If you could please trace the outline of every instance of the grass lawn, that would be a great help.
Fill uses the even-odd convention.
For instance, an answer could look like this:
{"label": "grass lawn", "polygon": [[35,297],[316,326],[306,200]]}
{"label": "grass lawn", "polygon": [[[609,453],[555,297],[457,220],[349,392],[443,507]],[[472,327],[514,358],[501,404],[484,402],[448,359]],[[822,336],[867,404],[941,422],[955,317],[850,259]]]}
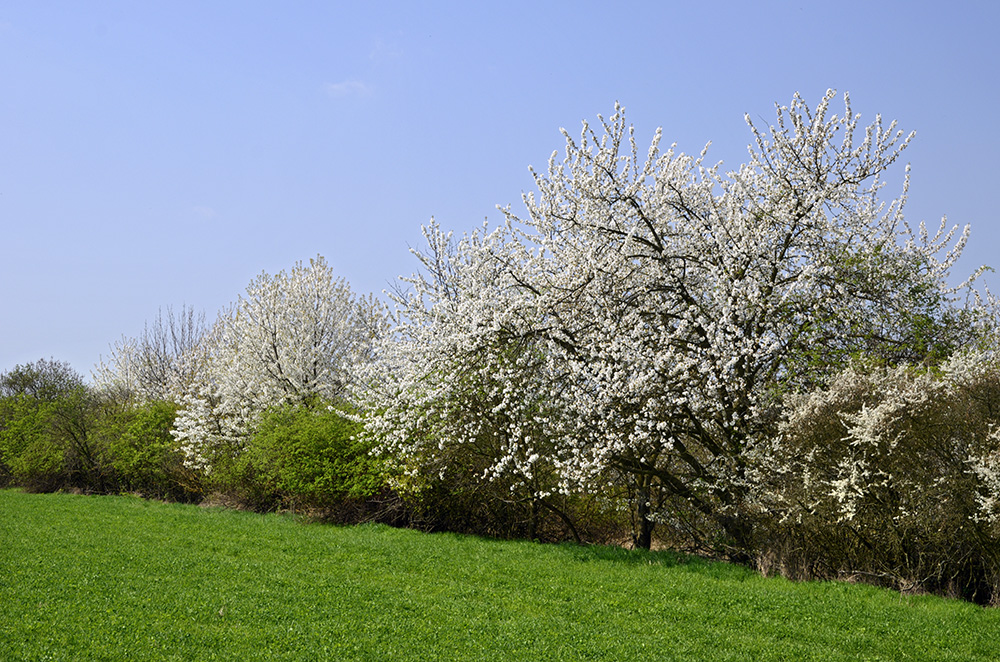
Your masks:
{"label": "grass lawn", "polygon": [[303,524],[291,518],[145,501],[136,498],[35,495],[0,489],[0,660],[25,660],[755,660],[1000,660],[1000,611],[928,596],[907,597],[872,587],[834,583],[797,583],[762,577],[738,567],[679,558],[669,553],[633,552],[610,548],[497,541],[449,534],[428,534],[373,525],[342,527]]}

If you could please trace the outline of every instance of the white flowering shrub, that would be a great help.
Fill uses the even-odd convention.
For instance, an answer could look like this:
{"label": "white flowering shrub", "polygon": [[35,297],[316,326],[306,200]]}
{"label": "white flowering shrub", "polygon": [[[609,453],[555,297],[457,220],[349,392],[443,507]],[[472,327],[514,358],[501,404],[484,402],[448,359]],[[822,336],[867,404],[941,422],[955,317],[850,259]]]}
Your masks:
{"label": "white flowering shrub", "polygon": [[[472,234],[447,249],[448,235],[432,226],[422,273],[408,280],[410,293],[397,298],[397,327],[378,349],[378,362],[369,377],[367,430],[412,474],[444,470],[475,455],[481,481],[503,480],[542,500],[553,492],[604,494],[623,487],[636,496],[633,506],[642,522],[700,522],[718,528],[735,554],[751,545],[753,519],[767,508],[759,497],[760,461],[776,431],[783,393],[814,387],[860,352],[891,362],[935,360],[974,336],[977,311],[961,303],[962,288],[950,288],[946,280],[968,237],[942,224],[936,233],[907,225],[903,216],[909,174],[897,199],[883,200],[884,175],[912,139],[879,118],[863,127],[845,95],[843,114],[833,114],[831,91],[812,109],[799,96],[777,110],[776,125],[761,130],[748,119],[753,141],[746,164],[729,171],[671,147],[662,151],[659,130],[648,149],[640,150],[620,108],[595,129],[586,123],[578,140],[565,131],[565,156],[552,155],[546,173],[535,173],[536,192],[525,195],[525,217],[507,208],[504,227]],[[649,536],[638,531],[637,542],[648,545]]]}
{"label": "white flowering shrub", "polygon": [[1000,418],[1000,363],[992,351],[962,351],[935,368],[855,364],[833,378],[825,388],[787,398],[787,415],[770,459],[773,483],[770,506],[781,522],[782,535],[797,535],[800,551],[811,546],[815,574],[872,576],[904,586],[950,592],[980,600],[999,597],[995,593],[1000,576],[1000,527],[996,527],[997,482],[995,468],[1000,446],[996,431]]}
{"label": "white flowering shrub", "polygon": [[334,278],[331,268],[321,256],[305,264],[299,263],[288,273],[258,275],[235,305],[221,315],[196,348],[185,356],[187,368],[195,375],[185,386],[179,397],[180,407],[173,432],[193,465],[211,471],[213,459],[237,455],[266,409],[288,404],[306,404],[313,401],[344,401],[358,365],[369,360],[373,338],[381,321],[374,301],[356,297],[345,281]]}

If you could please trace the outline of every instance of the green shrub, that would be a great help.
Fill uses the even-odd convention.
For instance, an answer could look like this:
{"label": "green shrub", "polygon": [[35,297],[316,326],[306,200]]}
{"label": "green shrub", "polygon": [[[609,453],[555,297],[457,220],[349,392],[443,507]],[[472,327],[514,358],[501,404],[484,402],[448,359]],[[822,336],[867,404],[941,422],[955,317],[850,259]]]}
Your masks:
{"label": "green shrub", "polygon": [[103,492],[106,485],[106,477],[90,433],[96,409],[96,399],[81,377],[66,363],[43,359],[36,362],[18,366],[0,375],[0,463],[9,481],[32,490],[47,491],[69,487]]}
{"label": "green shrub", "polygon": [[245,495],[262,502],[274,499],[284,507],[301,510],[332,508],[350,500],[361,500],[376,493],[383,484],[381,465],[369,452],[370,446],[357,438],[361,425],[346,418],[343,410],[318,402],[311,405],[285,406],[274,408],[265,413],[241,456],[234,464],[230,477],[240,483]]}
{"label": "green shrub", "polygon": [[201,489],[198,473],[184,466],[184,454],[170,433],[177,409],[172,402],[153,401],[116,412],[105,412],[97,424],[100,448],[104,460],[115,476],[119,489],[149,497],[188,501],[196,497]]}
{"label": "green shrub", "polygon": [[51,403],[36,403],[23,396],[14,396],[3,399],[1,416],[3,420],[0,430],[0,461],[11,482],[36,491],[50,491],[59,487],[64,478],[64,449],[55,441],[53,433],[53,421],[55,405]]}
{"label": "green shrub", "polygon": [[0,374],[0,482],[19,485],[33,491],[73,489],[105,493],[130,491],[153,497],[190,500],[198,493],[198,476],[182,464],[184,457],[170,433],[175,415],[176,405],[164,402],[151,402],[135,406],[109,398],[106,393],[90,387],[67,363],[41,359]]}

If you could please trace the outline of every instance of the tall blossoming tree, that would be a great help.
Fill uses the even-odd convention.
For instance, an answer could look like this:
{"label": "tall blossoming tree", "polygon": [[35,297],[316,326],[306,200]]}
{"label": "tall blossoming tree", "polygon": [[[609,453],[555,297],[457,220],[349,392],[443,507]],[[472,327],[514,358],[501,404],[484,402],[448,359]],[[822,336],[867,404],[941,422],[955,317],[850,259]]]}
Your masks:
{"label": "tall blossoming tree", "polygon": [[335,278],[331,268],[321,256],[297,265],[289,272],[259,275],[236,304],[222,314],[195,350],[189,353],[186,359],[196,377],[188,382],[182,394],[174,433],[193,463],[207,466],[214,451],[238,452],[266,408],[287,404],[306,404],[317,398],[327,402],[344,400],[356,366],[369,359],[372,340],[379,324],[375,301],[355,296],[345,281]]}
{"label": "tall blossoming tree", "polygon": [[[637,516],[636,544],[648,546],[654,521],[715,527],[739,550],[750,542],[756,459],[774,433],[783,393],[819,384],[854,354],[865,353],[887,362],[937,360],[973,335],[977,310],[961,303],[972,279],[959,288],[949,287],[948,276],[968,237],[943,223],[935,233],[904,221],[908,168],[899,198],[883,200],[884,174],[913,139],[879,117],[864,127],[845,94],[843,114],[831,112],[832,90],[812,109],[797,94],[789,105],[777,107],[776,125],[761,129],[747,118],[752,138],[747,163],[732,171],[661,145],[659,130],[648,149],[641,151],[620,107],[596,129],[585,123],[578,140],[565,131],[565,157],[553,154],[546,173],[535,172],[536,193],[525,195],[526,217],[505,208],[507,224],[493,233],[481,232],[423,258],[425,273],[412,279],[413,295],[398,298],[399,333],[381,350],[383,373],[372,392],[370,429],[400,458],[414,457],[413,468],[443,462],[484,433],[497,440],[483,477],[511,472],[535,490],[601,491],[610,483],[629,486]],[[545,465],[554,477],[544,486],[531,486],[527,478]],[[431,228],[431,246],[441,248],[443,233]]]}

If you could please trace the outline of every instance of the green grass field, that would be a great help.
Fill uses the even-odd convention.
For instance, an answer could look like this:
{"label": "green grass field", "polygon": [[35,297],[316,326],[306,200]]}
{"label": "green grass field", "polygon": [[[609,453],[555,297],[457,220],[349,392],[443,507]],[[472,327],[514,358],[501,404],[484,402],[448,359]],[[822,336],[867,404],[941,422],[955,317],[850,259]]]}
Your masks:
{"label": "green grass field", "polygon": [[763,578],[741,568],[653,553],[606,548],[496,541],[464,536],[422,533],[379,526],[339,527],[303,524],[291,518],[144,501],[136,498],[30,494],[0,489],[0,660],[902,660],[1000,660],[1000,611],[927,596],[907,597],[870,587],[833,583],[799,583]]}

